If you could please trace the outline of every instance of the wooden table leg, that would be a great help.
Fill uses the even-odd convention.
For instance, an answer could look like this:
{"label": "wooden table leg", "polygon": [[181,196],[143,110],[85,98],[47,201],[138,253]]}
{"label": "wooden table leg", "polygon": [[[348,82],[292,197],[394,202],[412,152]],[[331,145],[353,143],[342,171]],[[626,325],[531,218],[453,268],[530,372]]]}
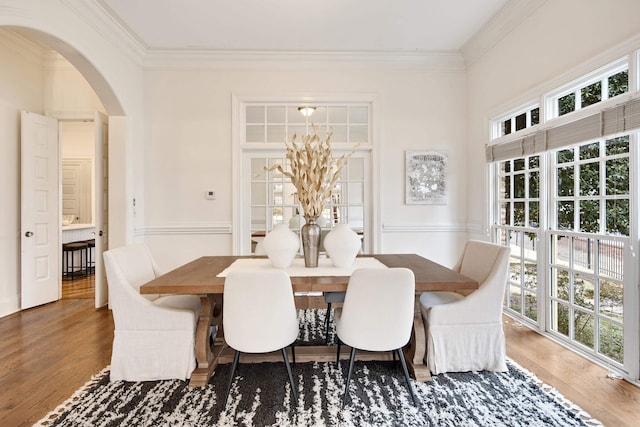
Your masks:
{"label": "wooden table leg", "polygon": [[408,368],[416,380],[426,382],[432,379],[429,369],[424,363],[426,348],[426,335],[420,307],[420,296],[418,293],[415,298],[413,326],[411,340],[404,350]]}
{"label": "wooden table leg", "polygon": [[223,340],[217,341],[218,345],[214,345],[213,352],[210,343],[210,327],[215,314],[219,315],[221,309],[214,299],[213,295],[200,295],[201,303],[201,310],[200,315],[196,329],[196,336],[195,349],[197,364],[196,369],[192,372],[189,385],[192,386],[203,386],[207,384],[218,362],[218,358],[224,349],[225,345]]}

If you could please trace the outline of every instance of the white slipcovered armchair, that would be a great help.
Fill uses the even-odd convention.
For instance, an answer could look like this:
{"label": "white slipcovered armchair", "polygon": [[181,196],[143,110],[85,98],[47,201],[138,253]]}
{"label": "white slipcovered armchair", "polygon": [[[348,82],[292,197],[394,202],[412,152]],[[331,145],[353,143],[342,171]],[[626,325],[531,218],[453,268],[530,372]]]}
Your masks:
{"label": "white slipcovered armchair", "polygon": [[195,330],[200,312],[200,298],[192,295],[152,296],[139,294],[139,287],[159,275],[159,271],[147,247],[141,243],[105,251],[103,255],[105,263],[111,306],[115,324],[110,377],[111,381],[119,380],[136,381],[167,379],[188,379],[196,366],[195,355]]}
{"label": "white slipcovered armchair", "polygon": [[495,371],[507,371],[505,341],[502,325],[502,306],[508,271],[510,252],[508,247],[480,241],[470,240],[466,244],[463,254],[453,270],[479,282],[479,289],[469,293],[445,292],[424,292],[420,298],[422,316],[424,323],[427,343],[426,356],[426,363],[432,373],[476,371],[484,370]]}

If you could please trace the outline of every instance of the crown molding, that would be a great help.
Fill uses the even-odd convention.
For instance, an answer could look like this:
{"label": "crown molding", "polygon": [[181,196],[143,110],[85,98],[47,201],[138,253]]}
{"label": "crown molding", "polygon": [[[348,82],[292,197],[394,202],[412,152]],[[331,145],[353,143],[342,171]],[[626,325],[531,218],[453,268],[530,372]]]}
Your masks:
{"label": "crown molding", "polygon": [[133,32],[120,21],[114,17],[114,15],[106,5],[101,1],[93,1],[59,0],[63,3],[85,23],[107,41],[107,43],[118,47],[123,52],[135,63],[142,66],[142,60],[146,51],[146,47],[137,38],[133,36]]}
{"label": "crown molding", "polygon": [[321,52],[287,51],[214,51],[192,50],[150,50],[145,55],[144,66],[148,68],[175,69],[231,68],[236,69],[240,68],[279,69],[285,66],[289,69],[316,69],[320,66],[346,68],[358,68],[374,66],[387,66],[413,69],[417,68],[438,71],[465,71],[464,59],[458,51],[447,51],[427,52],[423,51],[409,52]]}
{"label": "crown molding", "polygon": [[522,24],[522,22],[540,7],[548,0],[510,0],[501,10],[462,46],[461,51],[467,66],[471,65],[499,43],[513,31]]}

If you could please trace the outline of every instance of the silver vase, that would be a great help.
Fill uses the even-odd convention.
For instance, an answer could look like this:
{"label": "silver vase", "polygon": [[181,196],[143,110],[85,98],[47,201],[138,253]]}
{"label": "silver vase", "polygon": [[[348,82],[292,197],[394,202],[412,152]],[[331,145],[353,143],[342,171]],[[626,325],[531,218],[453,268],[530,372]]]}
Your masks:
{"label": "silver vase", "polygon": [[320,247],[321,227],[316,223],[317,217],[305,217],[306,222],[301,229],[301,234],[305,263],[305,267],[309,268],[318,267],[318,259]]}

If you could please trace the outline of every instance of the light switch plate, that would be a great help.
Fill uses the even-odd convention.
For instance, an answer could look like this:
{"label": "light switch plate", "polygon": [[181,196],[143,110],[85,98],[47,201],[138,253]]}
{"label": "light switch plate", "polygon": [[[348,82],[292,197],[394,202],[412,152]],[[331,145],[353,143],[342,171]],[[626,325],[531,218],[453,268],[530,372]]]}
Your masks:
{"label": "light switch plate", "polygon": [[211,190],[207,190],[205,193],[205,196],[207,200],[215,200],[216,198],[216,192]]}

